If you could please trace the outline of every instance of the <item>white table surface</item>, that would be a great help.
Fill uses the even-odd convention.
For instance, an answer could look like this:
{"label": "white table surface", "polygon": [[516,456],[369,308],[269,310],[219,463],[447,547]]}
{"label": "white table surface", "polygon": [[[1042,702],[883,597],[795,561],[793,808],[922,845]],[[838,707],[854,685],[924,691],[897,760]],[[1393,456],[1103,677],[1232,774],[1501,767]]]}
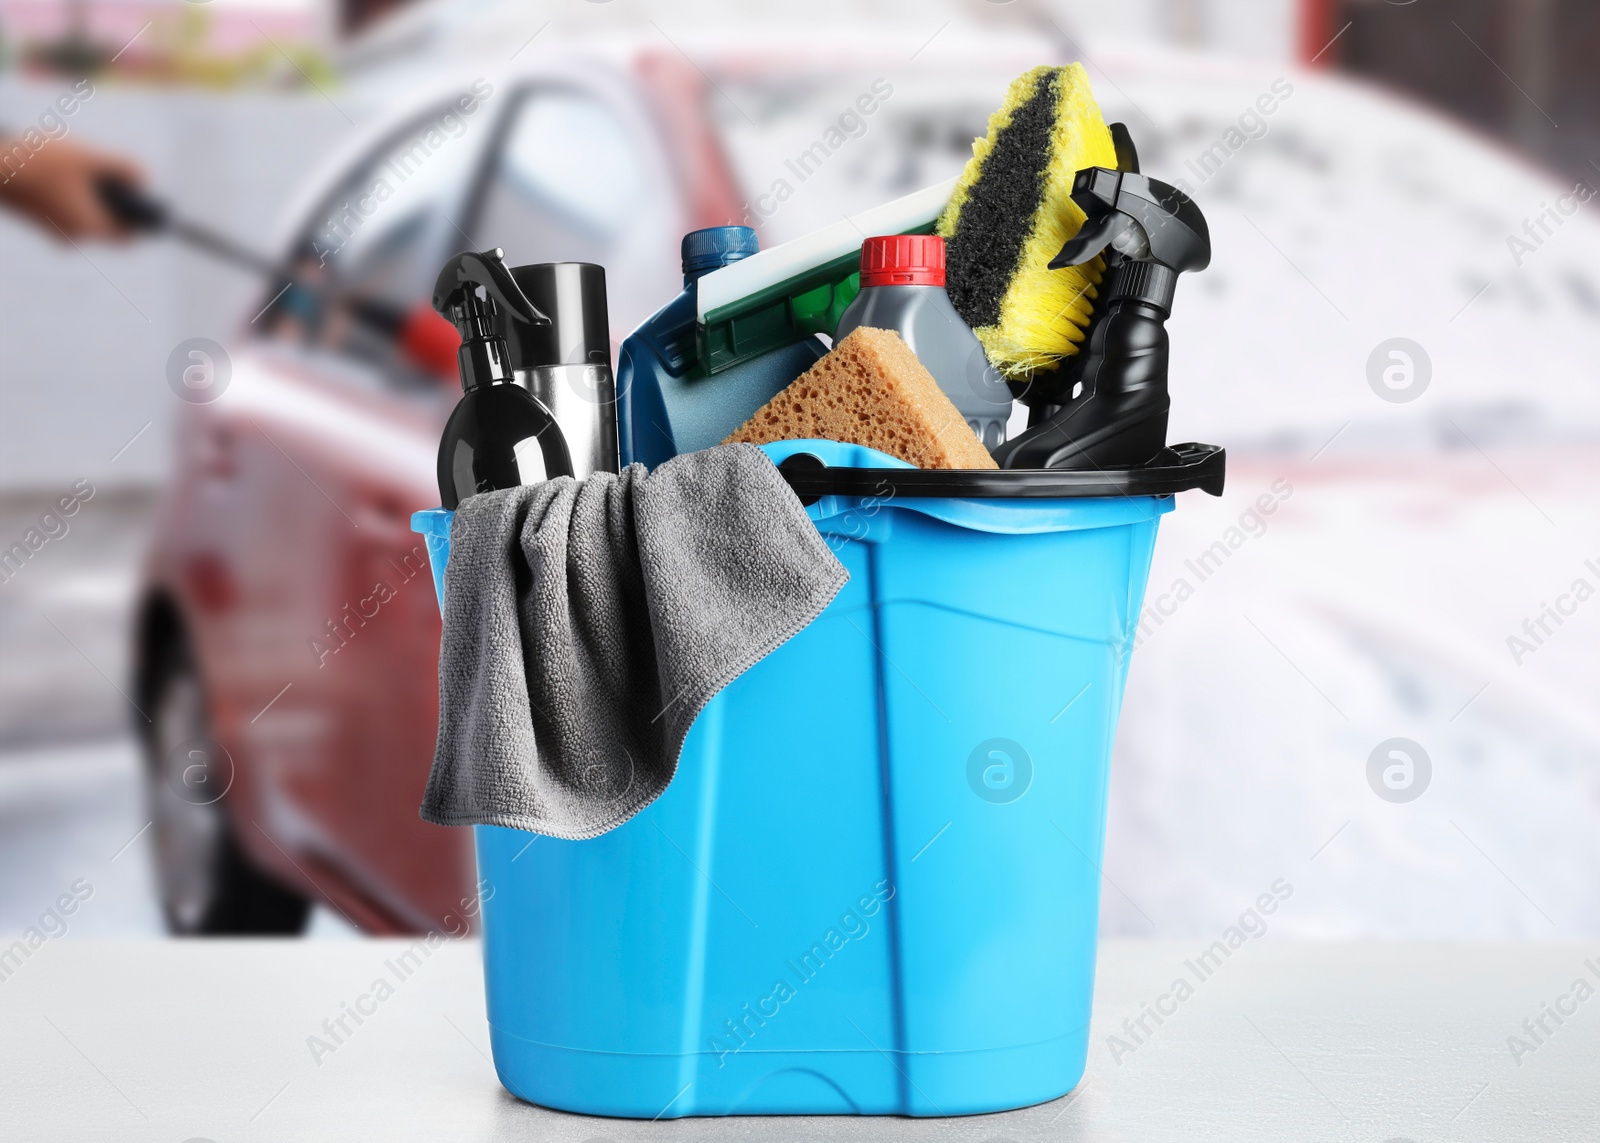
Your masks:
{"label": "white table surface", "polygon": [[744,1118],[638,1122],[560,1114],[521,1103],[500,1089],[489,1061],[478,946],[469,940],[442,947],[336,1050],[315,1063],[306,1038],[369,986],[406,942],[183,942],[64,940],[47,943],[0,986],[0,1139],[183,1143],[189,1140],[539,1140],[543,1141],[932,1139],[986,1143],[1035,1140],[1425,1141],[1600,1140],[1600,994],[1578,1003],[1519,1064],[1506,1043],[1522,1026],[1584,978],[1600,989],[1600,942],[1483,942],[1300,944],[1264,939],[1243,947],[1143,1044],[1114,1062],[1106,1037],[1169,986],[1206,941],[1108,942],[1103,945],[1088,1070],[1077,1091],[1062,1100],[1018,1112],[956,1119]]}

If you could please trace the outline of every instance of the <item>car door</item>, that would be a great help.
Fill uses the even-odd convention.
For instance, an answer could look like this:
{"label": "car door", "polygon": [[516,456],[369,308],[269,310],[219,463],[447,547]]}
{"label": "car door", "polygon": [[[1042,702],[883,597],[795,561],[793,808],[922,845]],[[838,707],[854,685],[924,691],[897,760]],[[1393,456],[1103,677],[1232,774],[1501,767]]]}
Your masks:
{"label": "car door", "polygon": [[400,352],[392,333],[359,318],[343,298],[384,303],[398,312],[429,305],[434,275],[448,254],[467,244],[455,221],[491,133],[486,110],[473,122],[457,97],[427,110],[362,157],[309,219],[292,250],[297,270],[314,288],[293,287],[275,296],[253,323],[263,330],[245,403],[250,425],[237,442],[249,455],[256,500],[245,609],[252,631],[246,672],[255,682],[246,737],[259,775],[261,832],[287,854],[358,922],[375,929],[436,927],[471,883],[467,837],[420,822],[416,811],[431,760],[437,708],[436,671],[439,619],[420,539],[409,530],[410,513],[437,503],[433,464],[439,432],[456,395],[453,381],[427,375]]}

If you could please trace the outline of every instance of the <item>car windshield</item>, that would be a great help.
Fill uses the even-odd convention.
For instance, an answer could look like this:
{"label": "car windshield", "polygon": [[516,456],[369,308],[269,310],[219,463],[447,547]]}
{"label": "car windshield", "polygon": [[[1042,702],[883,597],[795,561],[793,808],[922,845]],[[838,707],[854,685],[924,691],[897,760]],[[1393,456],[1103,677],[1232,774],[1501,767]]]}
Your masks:
{"label": "car windshield", "polygon": [[272,338],[297,345],[313,346],[382,366],[387,381],[408,386],[413,380],[408,362],[395,349],[398,328],[413,308],[426,303],[441,256],[440,238],[454,229],[444,207],[471,167],[487,117],[474,97],[462,95],[473,112],[463,113],[459,101],[441,102],[386,138],[357,163],[311,216],[292,250],[296,284],[283,287],[254,324]]}

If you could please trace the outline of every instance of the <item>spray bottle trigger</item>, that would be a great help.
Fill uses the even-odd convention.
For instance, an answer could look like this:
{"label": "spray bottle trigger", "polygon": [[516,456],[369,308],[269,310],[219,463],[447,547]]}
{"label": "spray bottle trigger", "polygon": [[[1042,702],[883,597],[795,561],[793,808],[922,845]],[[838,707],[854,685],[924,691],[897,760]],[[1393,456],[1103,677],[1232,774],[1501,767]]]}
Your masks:
{"label": "spray bottle trigger", "polygon": [[548,326],[551,320],[530,301],[504,264],[504,250],[497,248],[483,252],[464,252],[449,260],[439,274],[432,296],[433,306],[457,328],[462,340],[456,356],[463,389],[467,393],[481,386],[510,381],[513,375],[508,346],[493,320],[496,312],[505,312],[532,326]]}
{"label": "spray bottle trigger", "polygon": [[[466,325],[462,318],[489,316],[477,302],[477,289],[481,287],[489,304],[531,325],[542,326],[551,324],[549,318],[528,299],[505,265],[503,249],[496,248],[485,252],[463,252],[445,264],[435,284],[432,301],[434,308],[461,327]],[[464,307],[465,313],[460,315],[451,312],[453,307]],[[473,331],[461,328],[463,337],[471,336]]]}
{"label": "spray bottle trigger", "polygon": [[1048,269],[1059,269],[1088,262],[1129,231],[1141,231],[1136,237],[1142,237],[1142,230],[1133,218],[1119,211],[1111,211],[1100,216],[1088,218],[1075,236],[1067,241],[1048,265]]}

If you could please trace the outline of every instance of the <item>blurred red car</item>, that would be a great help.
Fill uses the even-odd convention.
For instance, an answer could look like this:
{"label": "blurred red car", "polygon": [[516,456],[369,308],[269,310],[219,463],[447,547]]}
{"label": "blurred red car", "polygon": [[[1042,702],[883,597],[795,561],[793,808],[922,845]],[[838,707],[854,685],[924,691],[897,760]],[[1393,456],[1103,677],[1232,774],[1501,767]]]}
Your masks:
{"label": "blurred red car", "polygon": [[[243,331],[216,399],[187,406],[177,432],[179,456],[147,568],[136,637],[137,702],[151,717],[146,752],[160,898],[175,933],[294,933],[303,929],[311,900],[325,901],[369,933],[425,931],[460,913],[473,885],[469,832],[424,824],[416,812],[435,743],[439,620],[424,547],[409,525],[411,512],[437,504],[433,453],[458,385],[409,361],[397,345],[298,289],[269,298]],[[946,58],[850,71],[831,50],[829,68],[755,66],[749,53],[710,69],[666,47],[601,60],[545,59],[514,75],[464,80],[432,97],[417,96],[312,195],[288,250],[306,276],[322,276],[330,288],[405,306],[426,304],[438,267],[459,249],[504,246],[511,264],[576,259],[606,264],[615,341],[680,289],[677,244],[685,230],[745,220],[774,242],[957,172],[1012,74],[1041,58],[1040,46],[1011,44],[982,55],[965,43],[959,70]]]}

